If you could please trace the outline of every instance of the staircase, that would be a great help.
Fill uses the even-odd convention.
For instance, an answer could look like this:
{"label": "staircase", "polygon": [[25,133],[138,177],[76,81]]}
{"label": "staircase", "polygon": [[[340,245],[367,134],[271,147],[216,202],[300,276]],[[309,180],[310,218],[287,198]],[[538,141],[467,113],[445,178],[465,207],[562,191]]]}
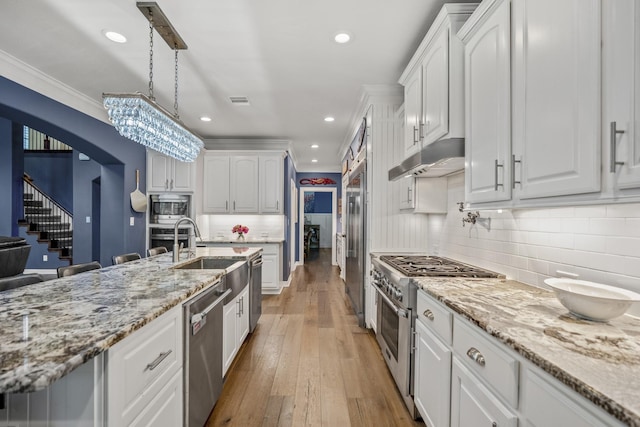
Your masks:
{"label": "staircase", "polygon": [[23,204],[24,202],[24,219],[19,221],[19,225],[27,228],[27,234],[37,235],[37,242],[47,244],[49,252],[56,252],[60,260],[68,260],[72,265],[72,245],[73,235],[71,214],[35,186],[29,177],[26,174],[23,179],[24,185]]}

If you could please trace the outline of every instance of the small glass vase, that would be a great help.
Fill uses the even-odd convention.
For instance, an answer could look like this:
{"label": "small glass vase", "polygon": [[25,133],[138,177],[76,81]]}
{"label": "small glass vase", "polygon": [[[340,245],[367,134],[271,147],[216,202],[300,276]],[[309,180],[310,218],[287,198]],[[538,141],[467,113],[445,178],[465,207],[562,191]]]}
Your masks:
{"label": "small glass vase", "polygon": [[245,237],[243,233],[238,233],[237,241],[245,242],[243,241],[245,241]]}

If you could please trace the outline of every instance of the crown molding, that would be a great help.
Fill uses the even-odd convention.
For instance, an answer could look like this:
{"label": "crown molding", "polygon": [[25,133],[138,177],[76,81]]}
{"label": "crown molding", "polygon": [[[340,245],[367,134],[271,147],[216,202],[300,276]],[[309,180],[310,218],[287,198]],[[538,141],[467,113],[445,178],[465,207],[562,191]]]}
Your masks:
{"label": "crown molding", "polygon": [[0,75],[12,81],[50,98],[65,105],[106,123],[110,123],[106,110],[101,103],[35,68],[5,52],[0,49]]}

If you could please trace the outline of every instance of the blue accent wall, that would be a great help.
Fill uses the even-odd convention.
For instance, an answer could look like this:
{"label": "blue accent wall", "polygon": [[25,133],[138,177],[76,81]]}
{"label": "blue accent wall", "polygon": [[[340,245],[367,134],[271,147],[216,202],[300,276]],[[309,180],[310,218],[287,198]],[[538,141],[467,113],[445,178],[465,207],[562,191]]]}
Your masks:
{"label": "blue accent wall", "polygon": [[[146,151],[144,147],[120,136],[112,126],[0,76],[0,118],[4,118],[5,126],[0,126],[0,132],[6,134],[6,120],[21,125],[26,125],[63,142],[88,156],[101,165],[101,241],[100,259],[104,264],[109,265],[111,256],[129,252],[145,253],[145,213],[139,213],[132,210],[128,194],[135,189],[135,170],[140,170],[141,181],[140,190],[144,192],[146,187]],[[74,219],[74,230],[79,230],[74,238],[74,245],[80,239],[89,239],[90,235],[80,231],[82,222],[86,221],[85,216],[75,214]],[[0,230],[12,227],[13,219],[5,210],[0,210]],[[91,252],[77,251],[74,246],[74,263],[84,262],[91,259]],[[74,212],[81,204],[91,206],[93,199],[73,196]],[[13,189],[6,191],[22,198],[22,184],[14,182]],[[6,173],[0,173],[0,188],[13,185],[7,180]],[[11,165],[12,173],[21,167],[21,163],[14,160]],[[129,226],[129,217],[134,217],[135,225]],[[6,144],[3,137],[0,142]]]}
{"label": "blue accent wall", "polygon": [[[0,156],[0,192],[0,218],[6,218],[11,219],[13,215],[12,204],[14,187],[13,183],[12,154],[12,122],[6,119],[0,118],[0,152],[4,154]],[[10,221],[0,221],[0,236],[16,236],[12,229],[12,225]]]}
{"label": "blue accent wall", "polygon": [[24,153],[24,171],[33,179],[33,183],[44,192],[70,213],[73,213],[73,167],[72,152],[32,152],[28,151]]}

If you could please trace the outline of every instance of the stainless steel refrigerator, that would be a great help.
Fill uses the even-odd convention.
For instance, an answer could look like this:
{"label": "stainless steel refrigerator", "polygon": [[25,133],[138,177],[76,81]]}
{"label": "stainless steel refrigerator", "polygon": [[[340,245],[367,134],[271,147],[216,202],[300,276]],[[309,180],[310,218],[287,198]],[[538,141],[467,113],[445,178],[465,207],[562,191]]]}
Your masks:
{"label": "stainless steel refrigerator", "polygon": [[351,301],[352,307],[358,319],[359,326],[364,327],[364,284],[366,259],[365,255],[366,229],[366,162],[364,161],[351,172],[346,190],[346,202],[347,206],[346,217],[346,283],[345,290]]}

